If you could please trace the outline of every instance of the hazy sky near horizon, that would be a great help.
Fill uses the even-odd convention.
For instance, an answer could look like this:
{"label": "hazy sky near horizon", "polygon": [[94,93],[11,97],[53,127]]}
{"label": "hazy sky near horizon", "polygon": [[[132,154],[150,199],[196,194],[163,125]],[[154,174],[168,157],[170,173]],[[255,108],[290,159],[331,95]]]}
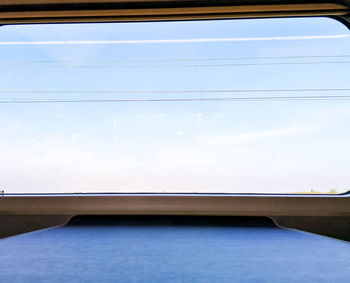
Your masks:
{"label": "hazy sky near horizon", "polygon": [[49,192],[147,192],[280,193],[316,190],[326,192],[332,189],[342,192],[350,190],[350,99],[350,82],[348,78],[350,58],[350,32],[344,25],[330,18],[296,18],[288,19],[231,20],[148,23],[130,23],[26,25],[4,26],[0,28],[0,189],[8,193]]}

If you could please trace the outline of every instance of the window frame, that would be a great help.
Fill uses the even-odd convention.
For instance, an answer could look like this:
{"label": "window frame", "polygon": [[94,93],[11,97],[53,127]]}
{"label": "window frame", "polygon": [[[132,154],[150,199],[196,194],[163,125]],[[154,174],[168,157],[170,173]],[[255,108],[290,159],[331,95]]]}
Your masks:
{"label": "window frame", "polygon": [[[142,194],[26,194],[17,195],[0,194],[0,216],[42,216],[57,215],[70,217],[76,215],[104,215],[108,214],[129,215],[195,215],[266,216],[275,218],[288,217],[337,217],[344,218],[349,224],[350,218],[350,192],[339,195],[314,195],[250,194],[156,194],[152,193]],[[350,29],[350,3],[330,0],[327,7],[323,1],[303,1],[299,4],[295,1],[283,2],[262,0],[258,2],[241,0],[233,1],[231,5],[222,6],[223,1],[202,1],[200,6],[193,0],[181,4],[176,0],[171,1],[161,0],[154,1],[144,0],[124,2],[124,7],[120,8],[118,0],[108,0],[102,1],[88,0],[3,0],[0,5],[0,24],[29,24],[52,23],[151,21],[211,19],[304,17],[321,16],[331,17],[341,22]],[[339,228],[341,232],[349,236],[350,232],[348,228]],[[317,231],[322,234],[326,227]],[[84,1],[84,5],[77,4]]]}

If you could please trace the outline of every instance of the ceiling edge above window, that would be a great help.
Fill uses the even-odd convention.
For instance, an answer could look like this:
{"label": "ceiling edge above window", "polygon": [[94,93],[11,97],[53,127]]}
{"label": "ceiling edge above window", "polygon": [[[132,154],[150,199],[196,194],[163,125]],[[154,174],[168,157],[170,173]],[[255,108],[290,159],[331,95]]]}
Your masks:
{"label": "ceiling edge above window", "polygon": [[[350,14],[350,7],[344,4],[334,3],[321,3],[309,2],[299,3],[296,1],[293,3],[280,2],[274,1],[277,4],[271,4],[273,1],[245,1],[243,5],[238,3],[243,1],[218,1],[207,3],[204,1],[153,1],[143,0],[126,1],[122,2],[117,0],[113,1],[100,2],[88,0],[83,1],[75,0],[55,1],[56,4],[49,0],[43,1],[36,0],[18,1],[0,1],[0,24],[35,23],[102,22],[154,21],[177,20],[220,19],[236,18],[240,19],[245,18],[286,17],[297,16],[342,16]],[[77,5],[78,2],[84,2],[84,5],[81,4]],[[28,3],[21,6],[21,2]]]}

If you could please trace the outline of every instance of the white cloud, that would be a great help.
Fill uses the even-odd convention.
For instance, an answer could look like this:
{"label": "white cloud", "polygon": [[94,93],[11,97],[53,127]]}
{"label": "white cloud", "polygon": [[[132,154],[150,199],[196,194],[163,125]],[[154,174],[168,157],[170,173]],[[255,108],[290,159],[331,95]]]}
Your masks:
{"label": "white cloud", "polygon": [[156,156],[158,160],[161,164],[169,166],[169,165],[174,166],[204,166],[211,165],[215,164],[215,159],[207,154],[205,154],[199,149],[188,147],[187,148],[181,147],[176,147],[170,148],[163,148],[159,150]]}
{"label": "white cloud", "polygon": [[293,128],[286,128],[276,129],[264,131],[245,133],[239,134],[228,134],[224,135],[206,136],[197,137],[196,141],[202,145],[211,146],[228,146],[238,144],[242,144],[249,143],[268,138],[274,138],[292,134],[299,133],[306,129],[302,127],[295,127]]}

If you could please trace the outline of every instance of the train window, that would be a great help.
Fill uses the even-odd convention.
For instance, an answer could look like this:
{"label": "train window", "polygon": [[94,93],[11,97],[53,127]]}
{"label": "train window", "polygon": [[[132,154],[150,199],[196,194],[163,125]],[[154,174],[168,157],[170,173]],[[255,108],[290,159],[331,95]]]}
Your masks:
{"label": "train window", "polygon": [[346,75],[349,70],[350,56],[349,29],[331,18],[291,18],[287,19],[270,19],[127,23],[54,24],[4,26],[0,28],[0,187],[5,193],[136,193],[140,192],[155,193],[343,193],[350,189],[350,130],[350,82]]}

